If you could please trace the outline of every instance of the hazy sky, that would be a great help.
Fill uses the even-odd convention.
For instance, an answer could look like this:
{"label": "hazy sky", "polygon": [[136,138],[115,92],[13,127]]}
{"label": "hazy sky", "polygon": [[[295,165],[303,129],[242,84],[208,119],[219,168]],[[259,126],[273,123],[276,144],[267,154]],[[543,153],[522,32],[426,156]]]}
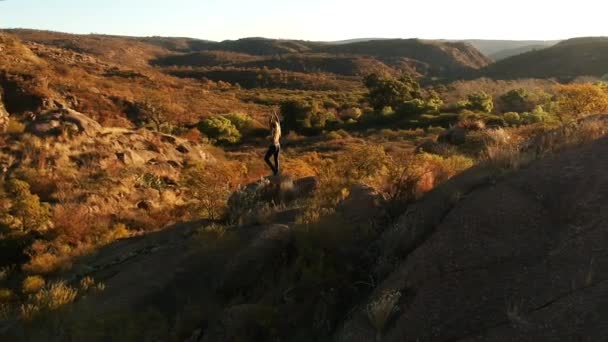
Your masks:
{"label": "hazy sky", "polygon": [[604,0],[500,0],[371,0],[365,1],[351,0],[106,0],[0,0],[0,28],[33,28],[78,33],[99,33],[144,36],[183,36],[219,40],[256,36],[313,40],[337,40],[355,38],[381,37],[466,39],[470,38],[491,39],[561,39],[582,36],[608,36],[608,3]]}

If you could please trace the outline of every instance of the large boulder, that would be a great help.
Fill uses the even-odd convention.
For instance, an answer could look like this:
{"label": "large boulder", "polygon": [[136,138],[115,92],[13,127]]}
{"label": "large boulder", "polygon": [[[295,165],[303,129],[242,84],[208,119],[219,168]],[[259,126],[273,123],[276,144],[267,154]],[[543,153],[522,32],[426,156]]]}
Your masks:
{"label": "large boulder", "polygon": [[[495,181],[485,177],[483,169],[471,170],[439,187],[410,209],[385,236],[382,260],[395,260],[394,268],[376,287],[365,305],[349,318],[338,335],[337,341],[370,341],[378,337],[383,341],[509,341],[604,340],[608,334],[604,319],[608,313],[608,257],[604,251],[608,241],[608,152],[608,138],[537,162],[525,169]],[[379,335],[372,321],[379,327],[384,328]]]}
{"label": "large boulder", "polygon": [[60,109],[54,109],[36,115],[32,122],[27,126],[26,131],[33,134],[40,136],[58,135],[67,133],[70,134],[84,134],[90,136],[95,136],[101,131],[101,125],[84,114],[70,109],[62,108]]}
{"label": "large boulder", "polygon": [[252,232],[241,231],[242,234],[255,234],[255,238],[253,238],[247,246],[243,248],[241,252],[233,256],[231,260],[227,260],[222,274],[218,275],[216,286],[216,291],[224,296],[229,297],[245,292],[249,293],[254,292],[259,287],[263,285],[270,285],[262,283],[265,281],[272,282],[280,275],[275,272],[280,266],[287,261],[282,258],[288,246],[292,240],[292,233],[288,226],[274,224],[274,225],[255,227],[246,227]]}

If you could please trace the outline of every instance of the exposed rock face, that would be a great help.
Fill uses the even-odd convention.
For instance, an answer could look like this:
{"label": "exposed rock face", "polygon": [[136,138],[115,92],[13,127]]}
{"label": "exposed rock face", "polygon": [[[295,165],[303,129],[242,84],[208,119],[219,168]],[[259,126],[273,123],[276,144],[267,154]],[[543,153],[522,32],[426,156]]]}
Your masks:
{"label": "exposed rock face", "polygon": [[383,208],[384,200],[378,192],[369,186],[361,185],[356,185],[350,189],[350,193],[348,197],[338,205],[337,210],[345,219],[355,224],[365,224],[380,218],[383,214]]}
{"label": "exposed rock face", "polygon": [[101,131],[101,126],[94,120],[79,112],[69,109],[56,109],[38,114],[28,126],[26,130],[30,133],[41,136],[55,135],[59,135],[63,133],[74,134],[84,134],[89,136],[93,136],[97,134]]}
{"label": "exposed rock face", "polygon": [[231,260],[227,261],[223,274],[219,275],[216,285],[217,291],[226,296],[231,296],[244,291],[250,291],[256,287],[256,283],[259,279],[261,274],[276,269],[284,261],[280,258],[291,241],[292,235],[288,226],[282,225],[269,225],[254,238],[243,251],[234,256]]}
{"label": "exposed rock face", "polygon": [[[399,311],[387,322],[382,341],[523,341],[577,339],[586,340],[603,340],[608,333],[605,323],[608,305],[608,259],[603,251],[608,243],[608,178],[605,171],[608,167],[608,139],[602,139],[584,147],[568,151],[554,158],[547,158],[492,185],[480,170],[472,170],[436,189],[410,210],[386,236],[385,242],[395,241],[394,248],[386,248],[386,258],[398,258],[402,260],[394,270],[374,291],[368,303],[376,302],[384,293],[401,293],[400,300],[394,305]],[[347,321],[339,335],[339,341],[371,341],[376,335],[365,310],[360,310]],[[456,191],[461,195],[457,198],[451,197]]]}

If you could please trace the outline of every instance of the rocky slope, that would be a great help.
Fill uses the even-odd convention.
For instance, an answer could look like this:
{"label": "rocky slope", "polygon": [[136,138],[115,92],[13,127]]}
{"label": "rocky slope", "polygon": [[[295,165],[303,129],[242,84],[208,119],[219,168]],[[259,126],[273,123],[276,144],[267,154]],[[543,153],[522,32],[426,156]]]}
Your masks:
{"label": "rocky slope", "polygon": [[[101,294],[84,298],[72,307],[73,316],[63,321],[62,335],[93,340],[112,335],[100,325],[87,325],[85,318],[103,314],[109,327],[122,326],[119,322],[152,309],[155,314],[135,324],[134,336],[143,339],[168,338],[182,328],[181,341],[234,341],[244,338],[266,341],[282,340],[389,341],[523,341],[572,339],[601,340],[608,333],[603,319],[608,302],[606,283],[608,260],[605,256],[608,191],[608,180],[604,171],[608,166],[608,138],[588,144],[536,162],[524,169],[500,176],[490,167],[474,168],[438,187],[409,208],[376,242],[367,239],[364,245],[349,245],[346,239],[333,253],[369,266],[368,280],[326,292],[315,292],[314,288],[301,288],[302,284],[286,282],[292,272],[302,266],[301,231],[295,230],[291,215],[274,215],[273,223],[251,224],[222,230],[206,221],[183,224],[152,235],[120,241],[79,262],[67,276],[77,279],[87,274],[105,282],[106,290]],[[338,212],[349,224],[358,226],[381,214],[372,208],[381,208],[377,194],[363,188],[351,190],[351,196],[339,205]],[[249,191],[262,192],[266,201],[283,199],[283,208],[298,208],[294,198],[305,198],[314,184],[279,179],[250,187]],[[39,331],[47,339],[57,327]],[[285,190],[298,196],[285,196]],[[182,325],[173,325],[176,318]]]}
{"label": "rocky slope", "polygon": [[[608,219],[608,180],[604,171],[607,166],[608,138],[539,162],[526,169],[493,183],[481,170],[472,170],[439,188],[409,210],[392,231],[386,232],[385,241],[394,243],[384,251],[386,259],[399,258],[397,266],[375,290],[366,303],[374,303],[387,293],[401,293],[400,300],[395,303],[396,315],[387,323],[382,341],[422,340],[427,341],[518,341],[578,339],[597,340],[607,335],[606,327],[602,319],[607,301],[605,282],[608,264],[603,252],[608,236],[604,228]],[[342,327],[338,341],[369,341],[377,334],[369,325],[368,312],[359,309]]]}

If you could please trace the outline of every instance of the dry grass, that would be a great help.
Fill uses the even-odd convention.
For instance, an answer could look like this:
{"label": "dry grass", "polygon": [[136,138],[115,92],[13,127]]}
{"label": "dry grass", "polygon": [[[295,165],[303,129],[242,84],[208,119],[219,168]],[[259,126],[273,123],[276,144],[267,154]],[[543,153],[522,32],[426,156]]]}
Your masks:
{"label": "dry grass", "polygon": [[35,275],[33,276],[29,276],[24,279],[22,283],[22,292],[25,294],[31,294],[39,292],[46,284],[46,282],[43,277]]}
{"label": "dry grass", "polygon": [[32,319],[41,313],[56,310],[67,304],[72,303],[76,298],[79,291],[71,287],[64,282],[56,282],[48,285],[43,288],[38,292],[29,297],[26,303],[22,304],[20,308],[20,317],[25,320],[30,320]]}
{"label": "dry grass", "polygon": [[397,292],[387,292],[383,294],[375,300],[370,303],[366,309],[367,315],[370,322],[377,332],[377,341],[381,341],[381,335],[384,331],[388,322],[397,309],[398,309],[397,304],[401,296],[401,292],[395,291]]}

